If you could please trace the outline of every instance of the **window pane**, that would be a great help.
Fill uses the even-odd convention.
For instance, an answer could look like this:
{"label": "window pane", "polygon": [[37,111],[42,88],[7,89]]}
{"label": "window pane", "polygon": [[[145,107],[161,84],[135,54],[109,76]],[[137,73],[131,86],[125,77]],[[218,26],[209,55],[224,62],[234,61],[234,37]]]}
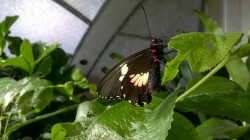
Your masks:
{"label": "window pane", "polygon": [[85,15],[88,19],[93,20],[99,10],[103,4],[105,0],[63,0],[67,3],[73,7],[82,14]]}
{"label": "window pane", "polygon": [[0,0],[1,5],[0,6],[0,18],[1,22],[6,16],[17,15],[20,16],[16,23],[14,23],[11,29],[11,35],[14,36],[21,36],[19,37],[30,39],[31,42],[39,41],[40,40],[49,44],[57,42],[62,44],[62,48],[68,53],[74,54],[73,53],[78,44],[88,27],[89,26],[73,15],[62,7],[56,3],[50,0],[29,1],[27,0]]}

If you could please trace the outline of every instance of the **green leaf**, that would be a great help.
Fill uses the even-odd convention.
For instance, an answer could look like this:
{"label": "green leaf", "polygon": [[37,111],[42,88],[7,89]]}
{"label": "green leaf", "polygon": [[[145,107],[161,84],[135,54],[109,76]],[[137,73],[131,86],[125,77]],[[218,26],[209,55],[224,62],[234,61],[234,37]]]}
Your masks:
{"label": "green leaf", "polygon": [[20,55],[20,48],[23,41],[20,37],[13,37],[9,36],[5,39],[7,39],[9,46],[8,47],[10,52],[15,55],[18,56]]}
{"label": "green leaf", "polygon": [[[35,62],[35,64],[37,64],[50,54],[60,46],[60,45],[56,43],[51,45],[52,46],[46,46],[44,43],[38,42],[34,45],[34,56],[36,57]],[[59,58],[61,57],[59,56],[58,56]]]}
{"label": "green leaf", "polygon": [[148,139],[166,139],[167,135],[168,137],[168,132],[171,127],[171,124],[173,120],[174,109],[175,105],[175,101],[177,97],[177,94],[179,90],[179,87],[177,87],[177,89],[166,98],[160,105],[147,115],[145,119],[144,118],[141,124],[136,130],[132,137],[134,139],[141,139],[139,140]]}
{"label": "green leaf", "polygon": [[77,82],[82,81],[80,80],[85,80],[85,78],[80,68],[76,68],[73,72],[71,76],[72,80],[76,81]]}
{"label": "green leaf", "polygon": [[95,84],[89,84],[89,92],[95,96],[97,95],[97,93],[96,88],[97,88]]}
{"label": "green leaf", "polygon": [[[238,120],[249,122],[250,122],[250,117],[249,119],[250,114],[249,110],[250,102],[250,94],[249,92],[245,92],[241,87],[234,82],[225,78],[217,77],[211,77],[199,87],[193,91],[186,97],[180,102],[178,102],[177,106],[181,105],[200,111],[215,115],[226,116],[233,119]],[[189,83],[187,88],[191,87],[193,85],[198,81],[196,80]]]}
{"label": "green leaf", "polygon": [[[32,96],[34,93],[35,92],[31,90],[24,93],[24,94],[19,97],[18,97],[17,101],[18,99],[17,104],[18,102],[17,106],[17,109],[19,114],[22,115],[29,113],[33,110],[32,101]],[[14,115],[14,112],[13,113]]]}
{"label": "green leaf", "polygon": [[114,53],[114,52],[109,55],[113,60],[114,60],[118,62],[119,62],[125,59],[126,58],[122,55],[118,53]]}
{"label": "green leaf", "polygon": [[18,18],[18,16],[13,16],[11,17],[7,16],[4,21],[3,20],[0,24],[0,55],[2,55],[4,48],[6,44],[6,40],[5,39],[8,35],[10,32],[9,30],[12,25]]}
{"label": "green leaf", "polygon": [[89,102],[84,102],[78,106],[77,112],[76,119],[74,123],[61,123],[57,124],[52,127],[52,138],[55,139],[69,139],[73,137],[74,138],[78,137],[82,139],[83,138],[85,137],[85,134],[83,134],[94,119],[105,110],[105,107],[98,103],[98,102],[92,102],[94,101]]}
{"label": "green leaf", "polygon": [[61,93],[68,96],[72,96],[73,94],[73,81],[69,81],[63,84],[57,85],[53,88],[59,91]]}
{"label": "green leaf", "polygon": [[15,85],[17,83],[14,79],[7,77],[3,77],[5,78],[0,78],[0,96],[4,95],[6,91],[6,90],[10,89],[10,86],[12,89],[13,85]]}
{"label": "green leaf", "polygon": [[23,79],[22,79],[17,82],[16,81],[9,78],[2,78],[1,77],[0,82],[1,100],[3,101],[3,110],[5,110],[9,104],[14,103],[12,108],[15,108],[16,112],[12,112],[12,113],[16,113],[25,114],[32,111],[35,112],[39,112],[45,108],[50,102],[52,99],[52,89],[48,88],[51,84],[49,81],[32,77],[27,77]]}
{"label": "green leaf", "polygon": [[[70,78],[72,71],[73,67],[71,63],[70,65],[69,57],[63,50],[59,48],[55,48],[55,49],[45,56],[49,55],[52,59],[52,64],[51,71],[47,76],[46,74],[46,78],[50,80],[51,82],[55,84],[59,83],[63,83],[67,82]],[[45,54],[44,55],[40,57],[36,60],[36,62],[40,62],[38,60],[42,58]]]}
{"label": "green leaf", "polygon": [[8,139],[9,135],[14,131],[15,131],[20,128],[27,125],[40,120],[46,119],[50,117],[55,116],[59,114],[74,110],[76,109],[78,105],[72,105],[74,106],[69,106],[62,109],[60,109],[50,113],[40,115],[34,118],[30,119],[27,120],[27,121],[19,123],[13,126],[7,128],[6,132],[3,137],[4,139]]}
{"label": "green leaf", "polygon": [[96,117],[102,113],[106,109],[103,105],[96,101],[86,101],[82,103],[78,106],[75,122],[79,122],[84,121],[87,119],[85,118]]}
{"label": "green leaf", "polygon": [[48,87],[52,84],[49,81],[32,77],[28,77],[18,81],[19,90],[20,89],[18,98],[17,99],[16,104],[17,110],[20,114],[24,114],[28,113],[32,111],[36,113],[41,111],[49,104],[52,99],[52,89]]}
{"label": "green leaf", "polygon": [[239,48],[233,53],[236,55],[240,58],[245,57],[250,55],[250,43],[246,43],[242,45],[241,44],[240,48]]}
{"label": "green leaf", "polygon": [[3,111],[4,110],[6,110],[6,108],[9,104],[13,102],[15,97],[16,97],[18,93],[17,90],[17,82],[11,78],[7,77],[3,78],[0,78],[0,98]]}
{"label": "green leaf", "polygon": [[163,85],[170,81],[171,81],[175,78],[179,71],[179,66],[184,59],[186,58],[189,53],[190,52],[185,52],[187,53],[178,53],[178,54],[172,61],[168,61],[165,68],[162,80],[162,83],[161,84]]}
{"label": "green leaf", "polygon": [[[122,139],[124,138],[131,139],[132,135],[140,126],[142,122],[146,117],[146,115],[150,113],[162,100],[154,97],[151,103],[144,106],[145,107],[134,106],[129,103],[126,101],[118,103],[112,106],[108,109],[103,112],[88,128],[86,132],[86,138],[88,139],[90,138],[94,140],[99,138],[100,139]],[[116,113],[119,112],[121,113]]]}
{"label": "green leaf", "polygon": [[249,140],[250,138],[250,129],[248,129],[248,130],[242,137],[241,136],[242,140]]}
{"label": "green leaf", "polygon": [[195,79],[201,77],[201,75],[195,72],[194,72],[191,70],[189,65],[187,61],[184,60],[184,62],[183,60],[179,67],[180,72],[181,72],[183,79],[187,82]]}
{"label": "green leaf", "polygon": [[38,42],[35,42],[32,44],[33,48],[34,59],[35,61],[40,57],[42,56],[45,51],[45,50],[47,47],[45,43],[40,41],[36,41]]}
{"label": "green leaf", "polygon": [[66,92],[69,96],[72,96],[73,94],[74,89],[73,88],[74,82],[73,81],[69,81],[64,84],[64,88]]}
{"label": "green leaf", "polygon": [[3,33],[7,35],[8,33],[9,35],[9,30],[11,26],[12,26],[15,21],[16,23],[16,20],[20,17],[16,16],[7,16],[4,21],[0,23],[0,25],[1,35]]}
{"label": "green leaf", "polygon": [[30,73],[28,74],[32,74],[32,73],[34,69],[34,59],[33,54],[32,47],[30,43],[27,39],[24,39],[23,43],[21,44],[20,53],[21,54],[20,57],[21,57],[25,60],[28,65],[28,71],[26,71]]}
{"label": "green leaf", "polygon": [[[190,64],[192,70],[198,72],[203,72],[209,70],[215,66],[223,60],[229,53],[232,47],[238,43],[240,43],[239,42],[243,35],[242,33],[234,33],[222,35],[215,35],[208,33],[200,33],[195,32],[191,33],[186,33],[179,35],[176,36],[171,39],[168,44],[169,48],[173,48],[179,51],[177,57],[171,61],[166,64],[166,67],[171,69],[171,68],[174,63],[174,69],[179,66],[181,60],[182,61],[186,56]],[[166,76],[167,71],[163,72]],[[174,71],[174,75],[176,75],[176,71]],[[163,83],[166,81],[168,80],[164,80]],[[164,79],[169,79],[165,77]]]}
{"label": "green leaf", "polygon": [[69,122],[57,124],[52,127],[52,139],[55,140],[65,140],[74,138],[74,139],[78,138],[79,140],[83,140],[85,139],[85,135],[80,133],[83,132],[89,124],[89,122],[85,121],[86,122],[82,122],[70,123]]}
{"label": "green leaf", "polygon": [[194,126],[189,120],[182,115],[176,112],[175,111],[173,118],[173,120],[171,128],[169,131],[169,135],[166,140],[198,140],[203,140],[205,139],[200,139],[195,127]]}
{"label": "green leaf", "polygon": [[52,59],[49,55],[48,57],[44,58],[41,62],[37,64],[37,69],[36,67],[35,72],[36,74],[44,76],[50,73],[52,68],[51,69],[52,65]]}
{"label": "green leaf", "polygon": [[89,84],[86,78],[86,76],[85,78],[80,68],[78,68],[74,70],[71,76],[71,80],[72,78],[75,82],[75,86],[76,85],[81,88],[85,89],[89,89],[90,93],[93,93],[91,94],[96,95],[96,85],[92,84]]}
{"label": "green leaf", "polygon": [[[248,57],[246,61],[246,66],[249,72],[250,72],[250,57]],[[247,91],[250,91],[250,81],[248,85]]]}
{"label": "green leaf", "polygon": [[1,67],[14,66],[22,69],[29,73],[29,68],[30,68],[27,62],[26,60],[25,62],[25,59],[21,57],[17,57],[13,58],[9,58],[5,61],[2,61],[2,64],[0,61],[0,65]]}
{"label": "green leaf", "polygon": [[29,73],[31,75],[34,69],[34,60],[32,50],[32,48],[28,40],[24,40],[21,46],[20,51],[20,55],[19,57],[11,58],[7,59],[6,61],[2,61],[2,63],[0,63],[0,66],[3,67],[10,66],[14,66],[22,69]]}
{"label": "green leaf", "polygon": [[108,67],[104,66],[101,70],[104,74],[107,74],[108,73],[110,69]]}
{"label": "green leaf", "polygon": [[[224,59],[229,53],[229,52],[233,46],[237,44],[242,37],[243,33],[234,33],[222,35],[217,35],[219,36],[208,34],[201,34],[193,33],[195,34],[186,35],[188,36],[183,35],[183,42],[174,42],[176,43],[170,45],[172,46],[172,45],[177,49],[181,49],[180,52],[183,51],[190,51],[190,55],[187,57],[190,63],[191,69],[198,72],[203,72],[210,69],[216,65]],[[190,42],[190,37],[192,41],[192,39],[197,41],[194,41]],[[189,38],[188,40],[184,40],[188,38]],[[180,46],[180,45],[184,45],[185,46]]]}
{"label": "green leaf", "polygon": [[45,88],[38,91],[35,91],[35,92],[32,98],[33,111],[36,113],[40,112],[46,108],[50,103],[52,101],[53,95],[53,90],[50,88]]}
{"label": "green leaf", "polygon": [[228,72],[233,81],[234,81],[238,84],[244,89],[247,90],[250,80],[250,75],[249,71],[247,67],[241,58],[236,58],[232,60],[227,63],[226,66]]}
{"label": "green leaf", "polygon": [[224,34],[224,32],[213,19],[209,17],[202,12],[197,10],[194,10],[201,20],[205,28],[208,33],[219,34]]}
{"label": "green leaf", "polygon": [[242,136],[249,128],[249,126],[239,126],[234,122],[229,120],[214,118],[209,118],[211,119],[207,120],[197,127],[197,131],[199,134],[202,140],[222,139],[236,139]]}

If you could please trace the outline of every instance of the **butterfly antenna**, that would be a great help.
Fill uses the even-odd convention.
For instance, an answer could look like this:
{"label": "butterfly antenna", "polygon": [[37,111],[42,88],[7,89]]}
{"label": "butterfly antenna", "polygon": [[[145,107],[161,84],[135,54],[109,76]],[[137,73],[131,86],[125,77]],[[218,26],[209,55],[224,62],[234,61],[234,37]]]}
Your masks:
{"label": "butterfly antenna", "polygon": [[148,30],[148,32],[151,38],[153,39],[153,38],[150,31],[148,23],[147,15],[145,10],[143,6],[141,4],[141,7],[143,10],[145,16],[147,28]]}

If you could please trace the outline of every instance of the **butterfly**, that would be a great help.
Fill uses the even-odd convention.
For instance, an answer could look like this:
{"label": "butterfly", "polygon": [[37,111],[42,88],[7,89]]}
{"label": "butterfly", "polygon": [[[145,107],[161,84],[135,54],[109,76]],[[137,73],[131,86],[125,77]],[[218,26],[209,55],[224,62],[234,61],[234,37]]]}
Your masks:
{"label": "butterfly", "polygon": [[131,103],[131,104],[136,105],[144,106],[144,104],[151,102],[152,98],[151,94],[156,92],[156,88],[159,84],[161,76],[160,71],[160,63],[165,61],[164,56],[164,45],[160,39],[152,39],[150,47],[134,54],[126,58],[122,61],[116,65],[104,76],[100,82],[97,87],[97,92],[102,98],[109,99],[124,99]]}

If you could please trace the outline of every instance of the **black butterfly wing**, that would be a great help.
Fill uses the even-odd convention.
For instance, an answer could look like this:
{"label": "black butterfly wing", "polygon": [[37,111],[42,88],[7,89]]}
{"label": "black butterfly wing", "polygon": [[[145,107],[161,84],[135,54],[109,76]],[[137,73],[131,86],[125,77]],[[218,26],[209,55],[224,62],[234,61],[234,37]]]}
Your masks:
{"label": "black butterfly wing", "polygon": [[151,68],[154,63],[152,57],[150,53],[150,49],[146,49],[128,57],[118,64],[111,69],[101,81],[98,86],[97,91],[100,96],[104,98],[111,99],[123,99],[128,100],[132,104],[136,105],[137,104],[143,105],[143,102],[148,102],[148,104],[151,100],[151,95],[149,95],[147,86],[148,82],[149,72]]}

